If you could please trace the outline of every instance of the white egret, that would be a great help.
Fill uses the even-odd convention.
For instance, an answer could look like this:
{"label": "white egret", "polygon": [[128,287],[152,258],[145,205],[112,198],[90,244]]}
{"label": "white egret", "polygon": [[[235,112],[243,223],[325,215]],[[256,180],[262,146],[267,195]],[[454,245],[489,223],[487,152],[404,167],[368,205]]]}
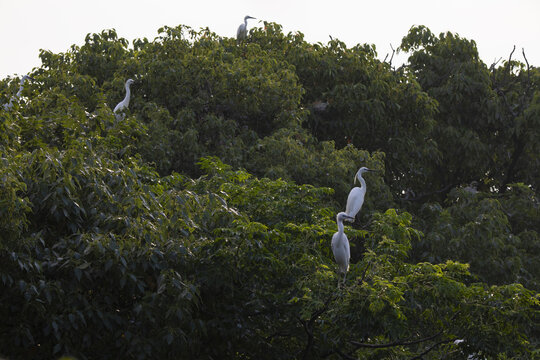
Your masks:
{"label": "white egret", "polygon": [[344,230],[343,220],[350,220],[351,217],[345,212],[341,212],[337,214],[336,219],[338,228],[338,232],[334,233],[331,243],[331,247],[337,264],[338,264],[338,272],[344,273],[343,282],[345,282],[347,272],[349,268],[350,254],[350,249],[349,242]]}
{"label": "white egret", "polygon": [[346,212],[352,220],[349,221],[354,221],[357,214],[360,210],[363,204],[366,191],[366,183],[362,176],[363,172],[369,172],[376,171],[365,167],[361,167],[355,175],[354,182],[358,179],[362,187],[354,187],[350,192],[348,196],[346,208]]}
{"label": "white egret", "polygon": [[130,87],[134,80],[130,79],[128,79],[125,84],[125,88],[126,92],[125,98],[120,102],[117,104],[113,111],[116,115],[116,119],[118,120],[122,120],[124,118],[124,114],[119,114],[119,112],[121,112],[127,109],[129,105],[130,99],[131,94]]}
{"label": "white egret", "polygon": [[7,110],[11,109],[13,105],[13,101],[17,101],[20,97],[24,88],[24,84],[26,80],[33,80],[35,79],[27,75],[25,75],[21,78],[20,82],[20,86],[18,91],[14,97],[13,95],[10,99],[9,103],[3,105],[4,109]]}
{"label": "white egret", "polygon": [[245,16],[244,19],[244,23],[239,26],[237,30],[237,41],[239,41],[244,40],[247,36],[247,20],[250,19],[256,19],[253,17],[249,16]]}

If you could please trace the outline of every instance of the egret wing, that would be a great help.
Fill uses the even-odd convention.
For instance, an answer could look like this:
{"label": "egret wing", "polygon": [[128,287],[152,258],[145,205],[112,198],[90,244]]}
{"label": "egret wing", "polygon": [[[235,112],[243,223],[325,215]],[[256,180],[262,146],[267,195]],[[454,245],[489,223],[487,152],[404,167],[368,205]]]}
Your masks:
{"label": "egret wing", "polygon": [[354,218],[360,210],[363,204],[364,200],[365,192],[359,187],[354,187],[350,192],[348,196],[346,208],[346,213],[350,216]]}

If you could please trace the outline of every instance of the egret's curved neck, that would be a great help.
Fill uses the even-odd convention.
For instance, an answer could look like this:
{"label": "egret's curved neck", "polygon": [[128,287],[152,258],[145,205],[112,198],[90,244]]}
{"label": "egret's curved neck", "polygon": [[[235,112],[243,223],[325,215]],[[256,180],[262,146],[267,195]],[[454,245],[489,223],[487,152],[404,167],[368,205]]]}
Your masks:
{"label": "egret's curved neck", "polygon": [[361,173],[360,172],[357,176],[358,179],[361,185],[361,188],[364,192],[366,189],[366,183],[364,179],[363,178]]}
{"label": "egret's curved neck", "polygon": [[130,97],[130,85],[128,84],[125,85],[126,93],[126,97],[125,95],[124,102],[126,103],[126,107],[129,103]]}
{"label": "egret's curved neck", "polygon": [[21,95],[24,88],[24,86],[21,82],[21,84],[17,93],[16,92],[16,97],[19,98],[20,98]]}
{"label": "egret's curved neck", "polygon": [[344,232],[344,228],[343,221],[342,221],[338,219],[337,222],[339,238],[341,241],[341,236]]}

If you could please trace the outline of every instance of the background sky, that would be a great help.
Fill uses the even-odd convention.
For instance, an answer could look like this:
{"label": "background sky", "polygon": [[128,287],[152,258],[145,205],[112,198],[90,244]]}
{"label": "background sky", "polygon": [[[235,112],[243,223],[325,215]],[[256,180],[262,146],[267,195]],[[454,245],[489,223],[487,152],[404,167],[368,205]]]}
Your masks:
{"label": "background sky", "polygon": [[[0,0],[0,79],[9,76],[18,76],[31,72],[33,67],[40,66],[39,49],[45,49],[56,53],[67,51],[72,44],[83,45],[86,34],[114,28],[120,36],[130,41],[145,37],[152,41],[157,35],[157,30],[164,25],[173,26],[184,24],[196,29],[207,27],[221,36],[234,37],[238,26],[246,15],[254,16],[258,20],[250,20],[247,27],[261,26],[260,19],[281,24],[285,33],[298,31],[304,33],[306,41],[326,43],[331,36],[345,42],[349,46],[366,43],[375,44],[379,58],[383,59],[391,50],[390,43],[396,49],[412,25],[425,25],[436,34],[449,31],[476,42],[481,59],[488,65],[501,58],[507,59],[515,44],[517,49],[512,58],[524,61],[520,51],[523,47],[530,65],[540,66],[540,0],[408,0],[351,1],[335,0],[330,1],[308,0],[245,0],[241,1],[167,0],[95,0],[91,1],[65,0]],[[406,55],[402,54],[394,58],[394,64],[406,61]]]}

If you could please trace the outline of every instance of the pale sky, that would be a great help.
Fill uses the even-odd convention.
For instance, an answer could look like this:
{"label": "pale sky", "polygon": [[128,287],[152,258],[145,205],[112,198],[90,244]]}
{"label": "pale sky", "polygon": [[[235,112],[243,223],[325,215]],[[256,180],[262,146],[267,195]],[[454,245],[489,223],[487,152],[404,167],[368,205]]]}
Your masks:
{"label": "pale sky", "polygon": [[[520,49],[524,48],[530,65],[540,66],[540,0],[534,0],[396,0],[364,1],[274,0],[214,1],[194,0],[188,1],[150,0],[97,0],[91,1],[63,0],[0,0],[0,78],[23,75],[40,65],[39,48],[56,52],[66,52],[72,44],[83,45],[86,34],[114,28],[119,36],[130,40],[146,37],[151,41],[157,36],[157,29],[164,25],[173,27],[183,23],[195,29],[207,27],[221,36],[234,37],[238,26],[246,14],[258,18],[249,21],[248,28],[263,25],[258,21],[263,20],[281,24],[285,33],[298,31],[304,33],[306,41],[326,43],[331,36],[345,42],[349,46],[367,43],[376,45],[379,58],[383,59],[391,51],[390,44],[396,49],[412,25],[425,25],[436,34],[449,31],[476,42],[482,60],[489,65],[502,56],[506,60],[515,44],[516,48],[513,58],[523,61]],[[395,57],[395,62],[404,62],[406,56]]]}

